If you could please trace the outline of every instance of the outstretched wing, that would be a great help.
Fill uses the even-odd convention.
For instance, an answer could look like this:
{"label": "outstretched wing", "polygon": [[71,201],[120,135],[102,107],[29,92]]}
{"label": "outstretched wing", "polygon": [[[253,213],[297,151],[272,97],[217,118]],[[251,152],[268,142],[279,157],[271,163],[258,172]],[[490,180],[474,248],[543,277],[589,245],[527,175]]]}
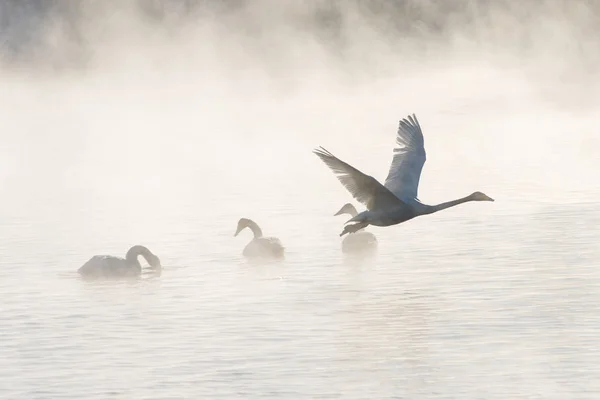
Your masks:
{"label": "outstretched wing", "polygon": [[421,173],[426,159],[426,154],[424,146],[424,140],[420,125],[415,115],[406,117],[400,121],[396,139],[397,146],[394,150],[394,156],[384,186],[392,192],[397,197],[406,201],[417,198],[418,187]]}
{"label": "outstretched wing", "polygon": [[357,200],[362,203],[370,210],[382,208],[391,208],[406,204],[398,198],[374,178],[365,174],[348,164],[342,161],[325,149],[321,147],[313,151],[334,173],[338,179],[352,195]]}

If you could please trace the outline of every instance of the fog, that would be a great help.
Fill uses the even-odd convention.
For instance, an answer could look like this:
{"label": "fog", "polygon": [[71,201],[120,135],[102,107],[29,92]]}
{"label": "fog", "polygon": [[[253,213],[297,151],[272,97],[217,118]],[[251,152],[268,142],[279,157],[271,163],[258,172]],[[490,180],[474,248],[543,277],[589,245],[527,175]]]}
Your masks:
{"label": "fog", "polygon": [[[340,141],[355,149],[347,160],[379,177],[386,171],[397,119],[415,111],[424,125],[430,155],[424,179],[436,168],[453,168],[455,163],[471,163],[480,170],[484,161],[497,180],[532,194],[541,192],[528,186],[550,180],[573,186],[572,175],[585,173],[584,164],[594,162],[590,149],[597,141],[590,121],[597,108],[596,66],[598,59],[598,9],[590,2],[534,2],[517,5],[511,2],[458,1],[350,2],[307,1],[281,2],[264,0],[252,2],[26,2],[4,2],[2,6],[4,53],[1,135],[3,146],[3,186],[14,195],[32,184],[15,171],[27,172],[41,192],[57,185],[82,186],[92,175],[110,186],[154,173],[179,179],[200,179],[204,168],[214,168],[226,178],[234,180],[243,164],[260,162],[274,170],[289,168],[289,179],[307,169],[323,167],[310,159],[310,148],[321,144],[334,151]],[[457,169],[454,179],[459,180],[466,170]],[[269,180],[268,172],[254,179]],[[332,186],[326,170],[321,173]]]}
{"label": "fog", "polygon": [[[55,360],[21,375],[27,366],[7,357],[4,368],[20,388],[44,386],[44,373],[75,398],[88,390],[85,381],[59,379],[73,360],[91,360],[79,372],[94,380],[93,370],[102,370],[125,395],[157,394],[149,379],[199,379],[195,373],[206,373],[205,391],[185,393],[187,385],[165,386],[163,394],[211,395],[249,385],[242,375],[219,375],[219,360],[246,360],[264,387],[289,384],[307,398],[319,398],[319,387],[353,391],[357,398],[382,398],[383,393],[364,389],[385,375],[408,395],[430,393],[432,385],[451,398],[516,398],[515,382],[523,382],[520,395],[577,395],[576,384],[592,386],[590,346],[577,333],[597,330],[597,299],[582,296],[598,291],[577,289],[597,282],[594,226],[600,194],[597,121],[599,113],[600,7],[594,1],[276,1],[0,1],[0,181],[2,185],[0,292],[7,296],[7,329],[18,349],[27,338],[23,315],[36,316],[40,327],[27,335],[41,334]],[[397,226],[372,229],[380,241],[379,258],[363,270],[341,265],[339,237],[345,218],[332,216],[347,201],[359,206],[311,150],[319,145],[382,182],[390,164],[399,119],[415,112],[424,131],[427,156],[418,197],[429,205],[481,191],[496,199],[496,203],[466,205]],[[145,244],[159,255],[167,267],[157,286],[90,288],[55,276],[73,272],[94,254],[123,255],[132,244]],[[271,269],[242,269],[241,250],[251,236],[232,237],[239,217],[255,218],[266,234],[278,236],[286,247],[286,262]],[[54,347],[72,332],[76,328],[96,347],[120,351],[92,354],[82,338],[62,353]],[[352,364],[355,372],[332,377],[311,368],[327,353],[332,371]],[[147,334],[148,341],[130,342],[116,336],[97,336],[103,329]],[[550,357],[562,341],[569,343],[570,364]],[[128,364],[138,380],[122,377],[114,360]],[[293,349],[266,345],[263,329]],[[178,366],[196,363],[192,369],[165,370],[162,361]],[[365,310],[355,321],[345,318],[360,309]],[[347,349],[327,337],[347,339]],[[558,366],[552,373],[545,370],[549,359]],[[269,366],[261,363],[263,354],[272,354]],[[420,326],[406,332],[404,322]],[[573,386],[546,383],[570,381]],[[538,320],[536,309],[547,310]]]}
{"label": "fog", "polygon": [[[336,2],[319,1],[283,2],[265,0],[252,2],[2,2],[2,29],[4,38],[0,127],[4,213],[11,216],[28,215],[32,220],[53,219],[54,227],[86,232],[92,223],[84,218],[65,218],[83,206],[86,216],[102,214],[115,220],[116,226],[132,226],[162,216],[166,225],[170,224],[169,213],[186,209],[191,220],[205,220],[217,209],[235,220],[240,213],[272,219],[276,209],[283,206],[293,214],[289,223],[300,231],[311,228],[297,208],[310,204],[325,214],[350,198],[344,189],[310,151],[320,144],[366,173],[383,180],[388,168],[398,119],[415,112],[424,128],[428,159],[421,182],[420,197],[429,204],[482,189],[498,199],[495,210],[525,210],[528,204],[596,200],[600,187],[593,171],[600,165],[594,151],[600,140],[595,131],[598,95],[596,73],[598,29],[593,26],[600,13],[594,3],[549,1],[525,3],[472,1]],[[223,209],[222,198],[238,199],[232,209]]]}

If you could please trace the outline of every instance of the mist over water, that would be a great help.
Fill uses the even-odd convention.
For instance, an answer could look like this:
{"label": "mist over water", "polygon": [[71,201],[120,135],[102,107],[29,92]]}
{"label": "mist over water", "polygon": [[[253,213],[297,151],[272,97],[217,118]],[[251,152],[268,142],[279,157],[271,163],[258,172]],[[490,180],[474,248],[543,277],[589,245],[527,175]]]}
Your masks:
{"label": "mist over water", "polygon": [[[600,219],[598,62],[600,8],[593,2],[542,1],[528,4],[480,1],[264,1],[162,1],[0,2],[0,179],[3,188],[0,212],[0,276],[1,318],[0,397],[8,399],[225,398],[595,399],[600,391],[599,344],[600,313],[598,227]],[[472,203],[387,228],[368,227],[380,240],[376,257],[362,261],[343,257],[339,237],[345,218],[332,215],[349,200],[362,209],[310,150],[319,145],[381,182],[388,173],[398,120],[415,112],[424,131],[427,156],[418,197],[430,205],[481,190],[497,200],[493,203]],[[129,282],[82,282],[74,271],[95,254],[123,255],[134,244],[144,244],[160,257],[165,269],[160,278]],[[238,218],[249,217],[286,246],[286,261],[257,266],[242,259],[242,250],[251,237],[248,230],[233,238]]]}

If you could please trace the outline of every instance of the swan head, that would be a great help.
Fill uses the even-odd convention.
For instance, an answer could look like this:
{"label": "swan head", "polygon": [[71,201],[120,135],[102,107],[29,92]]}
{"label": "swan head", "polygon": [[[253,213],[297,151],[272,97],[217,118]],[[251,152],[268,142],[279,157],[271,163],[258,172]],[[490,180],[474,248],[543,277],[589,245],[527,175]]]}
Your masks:
{"label": "swan head", "polygon": [[147,258],[147,261],[151,268],[155,270],[161,270],[162,268],[162,266],[159,257],[153,254],[149,254]]}
{"label": "swan head", "polygon": [[238,222],[236,231],[234,235],[234,237],[238,235],[242,230],[249,226],[249,224],[250,220],[246,218],[241,218]]}
{"label": "swan head", "polygon": [[346,203],[339,211],[334,214],[334,216],[337,216],[345,214],[355,215],[356,214],[356,210],[354,206],[352,204],[348,203]]}
{"label": "swan head", "polygon": [[494,199],[481,192],[475,192],[470,195],[470,196],[473,201],[491,201],[491,202],[495,201]]}

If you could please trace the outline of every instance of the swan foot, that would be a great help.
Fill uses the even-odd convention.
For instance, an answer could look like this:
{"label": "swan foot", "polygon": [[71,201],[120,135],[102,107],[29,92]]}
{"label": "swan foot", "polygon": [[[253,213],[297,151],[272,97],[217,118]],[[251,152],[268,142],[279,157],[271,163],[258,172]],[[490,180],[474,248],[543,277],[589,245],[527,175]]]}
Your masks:
{"label": "swan foot", "polygon": [[340,235],[341,238],[344,234],[350,233],[354,233],[364,228],[369,225],[367,222],[361,222],[352,225],[348,225],[344,227],[344,229]]}

